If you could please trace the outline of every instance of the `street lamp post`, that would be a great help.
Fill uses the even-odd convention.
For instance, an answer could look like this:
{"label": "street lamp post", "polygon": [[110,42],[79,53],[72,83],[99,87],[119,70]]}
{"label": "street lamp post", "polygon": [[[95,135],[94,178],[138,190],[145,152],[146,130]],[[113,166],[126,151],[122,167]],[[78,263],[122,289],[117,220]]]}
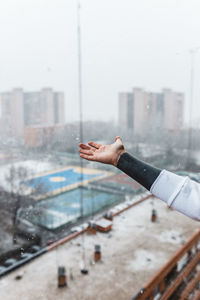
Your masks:
{"label": "street lamp post", "polygon": [[188,147],[187,164],[187,168],[189,168],[191,163],[191,159],[192,141],[192,119],[193,109],[194,91],[194,69],[195,55],[198,51],[200,48],[200,47],[196,47],[198,48],[194,48],[189,51],[191,56],[191,61],[190,78],[190,95],[189,120],[189,124],[188,141]]}

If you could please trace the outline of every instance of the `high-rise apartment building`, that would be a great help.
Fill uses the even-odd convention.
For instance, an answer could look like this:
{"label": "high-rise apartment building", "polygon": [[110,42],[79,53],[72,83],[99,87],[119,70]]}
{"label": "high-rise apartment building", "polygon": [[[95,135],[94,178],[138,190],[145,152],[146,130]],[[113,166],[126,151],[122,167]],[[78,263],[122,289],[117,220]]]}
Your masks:
{"label": "high-rise apartment building", "polygon": [[11,92],[5,92],[0,94],[1,115],[2,131],[3,135],[8,136],[18,137],[22,137],[24,133],[24,128],[27,126],[37,125],[44,126],[50,126],[64,123],[64,94],[61,92],[55,92],[50,88],[45,88],[40,91],[36,92],[24,92],[22,88],[13,89]]}
{"label": "high-rise apartment building", "polygon": [[132,92],[119,93],[119,123],[120,127],[125,129],[130,130],[135,134],[146,134],[151,131],[161,129],[176,131],[181,129],[183,125],[184,94],[175,92],[169,89],[163,89],[162,93],[158,93],[148,92],[140,88],[134,88]]}
{"label": "high-rise apartment building", "polygon": [[163,103],[164,107],[164,128],[166,128],[170,130],[178,130],[182,127],[183,127],[184,104],[184,94],[180,93],[173,92],[172,90],[168,89],[163,89],[163,95],[164,99]]}

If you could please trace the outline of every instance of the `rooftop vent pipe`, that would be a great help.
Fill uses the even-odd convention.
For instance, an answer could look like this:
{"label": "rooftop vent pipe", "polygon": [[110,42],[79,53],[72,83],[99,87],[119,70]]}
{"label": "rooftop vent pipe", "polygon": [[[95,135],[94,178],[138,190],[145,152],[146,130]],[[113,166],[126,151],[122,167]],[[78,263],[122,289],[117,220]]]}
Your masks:
{"label": "rooftop vent pipe", "polygon": [[67,280],[65,267],[62,266],[58,268],[58,287],[63,287],[67,286]]}
{"label": "rooftop vent pipe", "polygon": [[101,260],[101,246],[99,245],[95,245],[94,257],[94,261],[97,262],[100,260]]}

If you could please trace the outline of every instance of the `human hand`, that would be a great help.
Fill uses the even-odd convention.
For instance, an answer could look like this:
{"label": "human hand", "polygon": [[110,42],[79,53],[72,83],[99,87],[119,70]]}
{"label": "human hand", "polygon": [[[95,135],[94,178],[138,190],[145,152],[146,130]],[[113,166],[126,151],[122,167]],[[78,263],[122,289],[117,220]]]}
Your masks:
{"label": "human hand", "polygon": [[80,157],[90,161],[94,161],[112,165],[117,166],[118,161],[121,155],[126,152],[123,144],[121,138],[117,136],[114,143],[109,145],[105,145],[99,144],[95,142],[88,142],[88,145],[81,143],[80,142],[79,147]]}

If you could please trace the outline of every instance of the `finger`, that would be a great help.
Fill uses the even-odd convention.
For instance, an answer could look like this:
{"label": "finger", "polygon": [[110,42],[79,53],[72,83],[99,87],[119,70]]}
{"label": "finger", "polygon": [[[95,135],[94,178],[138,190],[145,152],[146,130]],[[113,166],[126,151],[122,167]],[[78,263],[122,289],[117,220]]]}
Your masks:
{"label": "finger", "polygon": [[88,142],[89,145],[97,149],[99,149],[101,146],[102,145],[95,142]]}
{"label": "finger", "polygon": [[89,155],[83,154],[81,152],[80,157],[83,158],[87,160],[91,160],[90,161],[94,160],[94,157]]}
{"label": "finger", "polygon": [[94,151],[93,153],[93,150],[79,149],[79,152],[83,154],[89,155],[93,155]]}
{"label": "finger", "polygon": [[88,145],[81,143],[78,145],[83,149],[87,149],[87,150],[91,149]]}
{"label": "finger", "polygon": [[122,142],[122,140],[120,136],[116,136],[115,141],[116,142],[119,138]]}

